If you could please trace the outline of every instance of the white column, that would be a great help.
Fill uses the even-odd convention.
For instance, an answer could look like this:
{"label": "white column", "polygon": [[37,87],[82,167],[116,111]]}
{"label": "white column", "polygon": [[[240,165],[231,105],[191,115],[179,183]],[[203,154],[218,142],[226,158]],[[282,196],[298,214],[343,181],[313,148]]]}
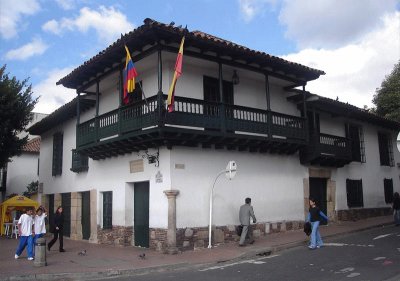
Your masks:
{"label": "white column", "polygon": [[164,192],[168,199],[168,220],[167,241],[167,252],[170,254],[176,254],[178,253],[178,249],[176,246],[176,197],[179,193],[179,191],[177,190],[166,190]]}

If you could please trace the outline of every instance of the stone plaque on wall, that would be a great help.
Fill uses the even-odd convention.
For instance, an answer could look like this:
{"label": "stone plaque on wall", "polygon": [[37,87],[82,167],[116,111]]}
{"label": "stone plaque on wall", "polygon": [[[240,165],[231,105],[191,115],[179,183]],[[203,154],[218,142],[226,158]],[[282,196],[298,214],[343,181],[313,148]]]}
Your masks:
{"label": "stone plaque on wall", "polygon": [[158,171],[155,177],[156,183],[162,183],[163,181],[163,177],[160,171]]}
{"label": "stone plaque on wall", "polygon": [[144,170],[144,163],[143,159],[137,159],[139,160],[134,160],[130,161],[130,173],[134,173],[143,172]]}

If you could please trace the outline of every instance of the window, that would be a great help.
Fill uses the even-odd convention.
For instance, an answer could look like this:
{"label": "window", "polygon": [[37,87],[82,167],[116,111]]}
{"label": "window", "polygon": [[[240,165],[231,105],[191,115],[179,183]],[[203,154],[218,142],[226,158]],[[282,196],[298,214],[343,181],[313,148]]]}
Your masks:
{"label": "window", "polygon": [[78,152],[74,149],[72,151],[72,166],[70,170],[77,173],[85,171],[89,170],[88,169],[88,156],[86,155],[84,155]]}
{"label": "window", "polygon": [[54,176],[61,175],[62,173],[62,168],[63,148],[63,134],[61,133],[55,133],[53,136],[53,148],[52,175]]}
{"label": "window", "polygon": [[388,205],[389,204],[393,202],[393,180],[391,179],[384,179],[384,187],[385,201]]}
{"label": "window", "polygon": [[108,192],[103,192],[103,229],[112,229],[112,192],[110,191]]}
{"label": "window", "polygon": [[[210,102],[210,105],[205,107],[205,114],[214,116],[218,114],[218,109],[211,103],[217,103],[221,102],[220,96],[219,85],[219,80],[215,78],[204,76],[203,79],[203,83],[204,99],[206,102]],[[233,83],[228,81],[223,80],[223,103],[229,105],[234,105],[233,87]]]}
{"label": "window", "polygon": [[346,184],[347,200],[347,204],[349,208],[356,207],[363,207],[363,194],[362,183],[362,179],[358,180],[354,180],[346,179]]}
{"label": "window", "polygon": [[392,143],[391,138],[389,134],[383,133],[379,132],[381,133],[378,133],[378,139],[380,158],[380,164],[383,166],[394,166],[394,161]]}
{"label": "window", "polygon": [[366,162],[365,153],[365,147],[363,131],[361,126],[354,125],[350,124],[352,125],[348,125],[347,133],[347,137],[350,138],[351,147],[352,151],[352,160],[355,161],[359,162],[364,163]]}

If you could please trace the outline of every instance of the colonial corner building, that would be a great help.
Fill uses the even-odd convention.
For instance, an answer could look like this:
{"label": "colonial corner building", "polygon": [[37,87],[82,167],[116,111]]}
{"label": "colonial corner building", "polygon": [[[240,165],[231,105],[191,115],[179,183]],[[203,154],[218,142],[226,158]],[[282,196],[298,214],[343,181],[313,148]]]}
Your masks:
{"label": "colonial corner building", "polygon": [[[41,137],[39,177],[43,203],[51,210],[62,204],[65,215],[65,234],[73,239],[87,239],[91,242],[148,247],[171,252],[202,247],[208,244],[209,196],[215,177],[231,159],[237,162],[237,175],[232,181],[222,178],[215,185],[213,210],[213,244],[237,240],[234,226],[239,224],[238,211],[246,197],[250,197],[258,220],[254,234],[260,236],[273,232],[286,231],[302,227],[310,196],[314,197],[332,221],[356,219],[389,214],[393,192],[400,192],[400,153],[395,146],[400,124],[377,116],[359,108],[306,91],[306,82],[318,79],[324,72],[244,47],[200,31],[190,31],[146,18],[144,24],[121,38],[56,83],[76,90],[77,97],[31,127],[28,132]],[[137,73],[135,89],[126,105],[123,101],[123,72],[126,56],[125,45],[129,48]],[[183,55],[182,74],[176,84],[173,112],[166,111],[167,93],[174,75],[177,54],[183,35],[185,39]]]}

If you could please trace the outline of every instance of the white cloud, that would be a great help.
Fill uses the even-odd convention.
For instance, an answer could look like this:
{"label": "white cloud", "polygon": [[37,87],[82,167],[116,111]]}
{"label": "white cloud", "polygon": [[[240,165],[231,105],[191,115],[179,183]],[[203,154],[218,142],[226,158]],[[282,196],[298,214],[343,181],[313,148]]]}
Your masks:
{"label": "white cloud", "polygon": [[76,5],[75,0],[56,0],[56,2],[61,8],[65,10],[69,10],[74,9]]}
{"label": "white cloud", "polygon": [[344,0],[322,0],[318,1],[312,0],[284,0],[279,17],[280,23],[287,27],[286,37],[295,41],[300,48],[336,48],[342,45],[357,41],[363,38],[364,34],[376,28],[380,23],[380,19],[385,13],[396,11],[397,0],[354,0],[350,1]]}
{"label": "white cloud", "polygon": [[241,15],[245,22],[249,23],[251,21],[257,16],[263,13],[269,4],[271,7],[275,7],[276,4],[278,0],[239,0],[239,10]]}
{"label": "white cloud", "polygon": [[5,39],[10,39],[16,37],[18,33],[19,29],[18,28],[21,24],[22,17],[26,15],[33,15],[40,10],[40,6],[37,0],[25,0],[22,2],[18,2],[11,0],[0,0],[0,32],[1,36]]}
{"label": "white cloud", "polygon": [[55,83],[71,72],[73,68],[65,68],[63,69],[55,69],[49,72],[47,78],[40,82],[36,85],[33,85],[33,90],[35,97],[40,96],[39,101],[34,108],[34,112],[46,113],[50,113],[71,100],[77,96],[75,90],[66,88],[60,85],[58,87]]}
{"label": "white cloud", "polygon": [[40,38],[34,38],[33,41],[16,49],[11,50],[6,53],[5,58],[9,60],[25,60],[33,56],[42,54],[47,50],[48,46],[48,45],[43,42]]}
{"label": "white cloud", "polygon": [[46,23],[42,27],[43,30],[57,34],[61,34],[65,30],[71,31],[78,30],[83,33],[86,33],[92,30],[95,30],[99,40],[109,44],[119,38],[121,33],[125,33],[134,29],[134,27],[127,19],[125,15],[113,7],[108,7],[100,6],[98,10],[92,10],[87,7],[82,8],[79,13],[79,15],[74,18],[64,18],[59,21],[54,20],[54,19]]}
{"label": "white cloud", "polygon": [[45,23],[42,27],[43,30],[45,31],[59,35],[61,34],[61,30],[59,24],[56,20],[53,19]]}
{"label": "white cloud", "polygon": [[329,97],[334,99],[338,96],[340,101],[347,102],[362,108],[365,105],[372,106],[372,98],[375,93],[375,89],[380,86],[383,80],[391,71],[400,58],[400,12],[395,12],[381,17],[380,19],[380,28],[374,30],[366,34],[360,39],[358,43],[349,44],[336,49],[305,49],[297,53],[288,55],[284,58],[315,68],[323,70],[327,73],[315,81],[310,82],[307,86],[306,89],[314,93]]}

